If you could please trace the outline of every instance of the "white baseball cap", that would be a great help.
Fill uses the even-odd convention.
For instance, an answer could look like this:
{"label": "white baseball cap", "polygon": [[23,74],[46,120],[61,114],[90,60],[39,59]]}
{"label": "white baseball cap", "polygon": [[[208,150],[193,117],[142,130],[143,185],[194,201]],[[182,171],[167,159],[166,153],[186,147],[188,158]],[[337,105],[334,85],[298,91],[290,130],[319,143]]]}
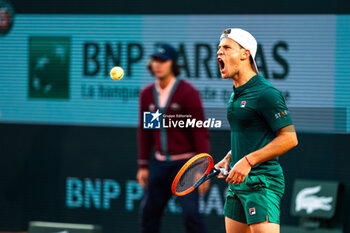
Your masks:
{"label": "white baseball cap", "polygon": [[257,49],[257,42],[255,38],[248,32],[239,28],[230,28],[225,30],[224,31],[222,35],[221,34],[220,40],[224,38],[229,38],[233,40],[239,44],[244,48],[250,51],[252,57],[253,65],[253,70],[257,73],[258,73],[258,69],[256,65],[255,58],[256,53]]}

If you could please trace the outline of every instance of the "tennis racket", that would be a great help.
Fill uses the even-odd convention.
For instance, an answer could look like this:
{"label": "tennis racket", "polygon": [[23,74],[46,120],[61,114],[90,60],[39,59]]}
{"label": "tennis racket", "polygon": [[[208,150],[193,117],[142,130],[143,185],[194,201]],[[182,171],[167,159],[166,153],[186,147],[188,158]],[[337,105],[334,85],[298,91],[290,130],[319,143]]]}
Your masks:
{"label": "tennis racket", "polygon": [[185,163],[179,171],[176,176],[172,184],[172,193],[178,196],[183,196],[188,194],[195,190],[199,186],[209,179],[210,179],[220,173],[226,177],[228,173],[224,168],[218,169],[214,168],[214,163],[212,157],[208,154],[202,153],[195,156]]}

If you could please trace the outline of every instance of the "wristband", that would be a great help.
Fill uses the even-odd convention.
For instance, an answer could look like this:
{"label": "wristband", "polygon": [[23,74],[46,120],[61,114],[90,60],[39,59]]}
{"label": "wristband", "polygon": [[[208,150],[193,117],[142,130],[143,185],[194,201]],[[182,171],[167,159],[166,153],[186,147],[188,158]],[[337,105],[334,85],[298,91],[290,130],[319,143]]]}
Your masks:
{"label": "wristband", "polygon": [[248,159],[246,155],[245,158],[248,163],[250,167],[254,167],[253,166]]}

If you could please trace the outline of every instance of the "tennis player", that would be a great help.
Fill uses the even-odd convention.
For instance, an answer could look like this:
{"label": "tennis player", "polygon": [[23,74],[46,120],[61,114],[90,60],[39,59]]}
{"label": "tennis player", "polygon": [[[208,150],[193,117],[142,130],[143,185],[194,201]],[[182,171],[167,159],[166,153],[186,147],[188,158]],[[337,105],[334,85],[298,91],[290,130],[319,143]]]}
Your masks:
{"label": "tennis player", "polygon": [[278,157],[297,145],[297,138],[293,123],[284,99],[279,91],[263,77],[259,73],[254,59],[257,49],[257,43],[254,37],[247,31],[236,28],[224,30],[220,38],[217,55],[220,71],[223,79],[232,79],[234,85],[232,94],[228,104],[227,115],[231,130],[231,150],[220,162],[214,165],[218,168],[224,168],[230,171],[226,179],[229,186],[224,208],[225,222],[227,233],[242,233],[246,232],[259,233],[278,233],[280,229],[280,203],[284,190],[284,178],[282,169],[278,161]]}
{"label": "tennis player", "polygon": [[[177,52],[173,47],[167,44],[162,44],[157,48],[156,52],[152,55],[148,65],[148,69],[155,78],[155,81],[143,88],[140,95],[140,110],[138,135],[139,147],[139,151],[137,179],[139,183],[145,190],[145,195],[141,205],[142,225],[142,233],[158,233],[160,230],[161,218],[165,207],[172,195],[171,189],[171,185],[177,173],[187,160],[197,154],[209,152],[209,133],[207,129],[185,128],[173,128],[143,129],[143,112],[156,112],[155,115],[159,112],[168,116],[189,115],[198,120],[204,121],[204,112],[199,92],[188,82],[177,77],[181,73],[177,61]],[[206,233],[205,225],[199,212],[199,194],[205,193],[209,187],[209,182],[207,182],[195,192],[185,196],[177,198],[183,210],[182,211],[186,232],[191,233]],[[153,149],[155,152],[154,160],[150,163]],[[171,119],[175,121],[176,117]]]}

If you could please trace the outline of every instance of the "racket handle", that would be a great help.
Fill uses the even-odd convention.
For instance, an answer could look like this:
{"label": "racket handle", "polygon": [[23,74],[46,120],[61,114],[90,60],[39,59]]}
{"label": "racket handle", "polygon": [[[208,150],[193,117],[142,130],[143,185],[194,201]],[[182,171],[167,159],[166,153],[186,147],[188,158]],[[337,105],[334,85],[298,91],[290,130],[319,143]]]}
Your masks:
{"label": "racket handle", "polygon": [[227,176],[228,175],[228,171],[226,169],[222,168],[216,169],[218,168],[214,168],[215,172],[218,174],[222,175],[223,176]]}
{"label": "racket handle", "polygon": [[221,175],[226,176],[228,175],[228,171],[226,169],[222,168],[218,169],[220,170]]}

